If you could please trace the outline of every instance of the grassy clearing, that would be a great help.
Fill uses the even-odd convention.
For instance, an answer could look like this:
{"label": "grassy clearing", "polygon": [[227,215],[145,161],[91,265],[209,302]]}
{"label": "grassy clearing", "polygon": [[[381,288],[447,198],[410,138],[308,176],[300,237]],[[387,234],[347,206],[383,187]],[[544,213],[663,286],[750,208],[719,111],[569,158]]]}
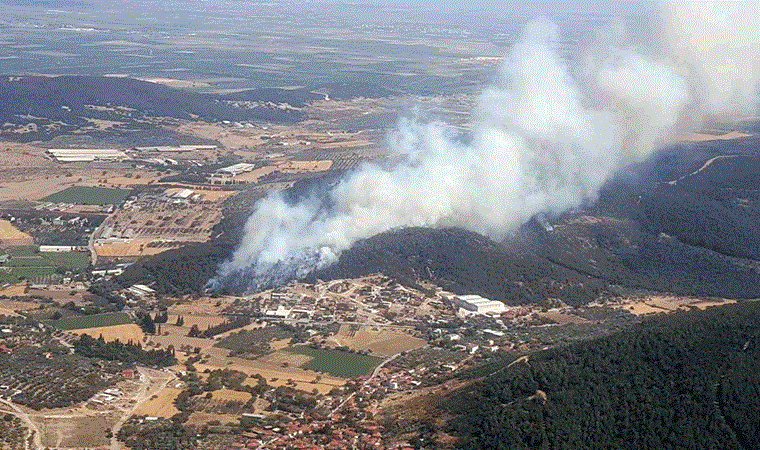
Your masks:
{"label": "grassy clearing", "polygon": [[52,323],[57,328],[64,330],[72,330],[120,325],[132,323],[131,317],[125,313],[120,312],[118,313],[113,313],[99,314],[87,316],[70,317],[61,319]]}
{"label": "grassy clearing", "polygon": [[302,366],[303,369],[327,373],[334,376],[344,378],[353,378],[371,373],[374,368],[384,360],[382,358],[335,350],[316,349],[306,346],[295,346],[285,350],[295,353],[312,356],[311,360]]}
{"label": "grassy clearing", "polygon": [[122,189],[114,189],[95,187],[73,186],[64,190],[48,196],[41,200],[45,202],[59,203],[78,204],[96,205],[119,204],[127,198],[132,190]]}

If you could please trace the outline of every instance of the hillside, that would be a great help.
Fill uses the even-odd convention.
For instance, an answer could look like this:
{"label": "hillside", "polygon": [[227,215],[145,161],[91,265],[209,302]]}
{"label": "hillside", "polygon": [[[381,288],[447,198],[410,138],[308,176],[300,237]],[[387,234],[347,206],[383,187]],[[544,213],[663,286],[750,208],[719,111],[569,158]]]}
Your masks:
{"label": "hillside", "polygon": [[[606,293],[624,294],[636,289],[686,295],[737,298],[760,298],[760,205],[760,160],[756,138],[667,148],[645,162],[619,174],[605,186],[596,201],[580,209],[550,219],[550,228],[532,220],[504,242],[496,242],[475,233],[457,229],[410,228],[390,231],[361,241],[342,254],[337,264],[309,276],[309,280],[351,278],[381,272],[410,284],[426,279],[456,293],[475,293],[512,304],[543,303],[554,297],[574,305],[584,304]],[[162,293],[202,293],[207,280],[215,273],[216,265],[232,253],[249,208],[237,213],[234,225],[226,219],[222,225],[227,230],[213,243],[172,251],[132,266],[121,279],[122,283],[156,283]],[[335,178],[300,182],[285,194],[291,201],[336,182]],[[236,279],[239,285],[225,287],[232,292],[247,288],[245,280]]]}
{"label": "hillside", "polygon": [[548,228],[533,220],[503,243],[497,243],[479,235],[461,230],[435,230],[416,228],[387,232],[358,243],[343,254],[337,264],[313,275],[322,279],[356,277],[379,271],[410,282],[417,279],[431,280],[455,292],[477,293],[512,304],[531,302],[540,303],[553,296],[575,305],[593,300],[599,292],[640,289],[689,295],[740,298],[760,298],[760,182],[760,159],[754,139],[724,143],[666,149],[642,164],[620,174],[605,186],[597,201],[581,209],[553,218]]}
{"label": "hillside", "polygon": [[[0,79],[0,123],[4,124],[1,134],[3,138],[19,140],[49,139],[58,135],[78,131],[91,124],[93,120],[117,122],[125,130],[134,128],[151,129],[151,118],[157,117],[190,120],[198,119],[211,122],[228,121],[250,121],[295,122],[302,118],[301,113],[293,109],[281,108],[279,104],[261,103],[242,105],[218,95],[198,93],[171,88],[160,84],[120,77],[76,76],[18,76],[2,75]],[[35,125],[33,132],[20,132],[13,126],[27,126],[31,123]],[[258,100],[255,96],[249,100]]]}
{"label": "hillside", "polygon": [[[447,395],[438,408],[427,413],[432,417],[451,419],[439,430],[432,420],[422,426],[423,438],[434,439],[443,431],[460,438],[455,447],[471,449],[707,449],[760,449],[760,431],[757,420],[760,408],[760,303],[752,302],[716,308],[702,312],[681,313],[653,318],[618,334],[530,355],[528,362],[507,366],[507,360],[481,369],[493,373]],[[449,447],[440,442],[435,448]]]}

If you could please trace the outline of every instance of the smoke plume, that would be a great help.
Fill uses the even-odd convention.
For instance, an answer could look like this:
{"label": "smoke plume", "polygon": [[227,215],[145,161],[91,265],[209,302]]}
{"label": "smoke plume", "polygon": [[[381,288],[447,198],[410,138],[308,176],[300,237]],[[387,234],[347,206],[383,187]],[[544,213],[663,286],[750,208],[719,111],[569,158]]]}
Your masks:
{"label": "smoke plume", "polygon": [[[405,155],[404,162],[390,169],[367,163],[345,178],[324,196],[315,195],[291,205],[277,192],[260,201],[246,224],[244,238],[230,260],[222,264],[212,284],[223,284],[232,278],[243,279],[252,289],[300,277],[335,262],[340,253],[359,240],[387,230],[405,226],[460,227],[500,239],[539,213],[561,212],[593,198],[604,182],[620,167],[646,157],[682,119],[681,114],[695,102],[692,79],[701,66],[692,62],[688,71],[659,54],[616,43],[591,49],[582,61],[582,67],[571,68],[559,54],[560,39],[557,27],[545,18],[529,23],[509,52],[493,85],[484,91],[473,114],[472,140],[465,145],[444,123],[404,119],[388,140],[393,151]],[[723,105],[725,97],[711,91],[705,102]],[[688,61],[701,61],[702,53],[683,53],[681,57]],[[694,38],[677,41],[679,48],[690,49]]]}
{"label": "smoke plume", "polygon": [[676,65],[684,70],[692,83],[694,98],[698,101],[702,112],[719,116],[756,115],[758,104],[758,82],[760,78],[760,26],[757,21],[760,16],[760,3],[756,0],[742,1],[684,1],[664,3],[661,14],[665,47]]}

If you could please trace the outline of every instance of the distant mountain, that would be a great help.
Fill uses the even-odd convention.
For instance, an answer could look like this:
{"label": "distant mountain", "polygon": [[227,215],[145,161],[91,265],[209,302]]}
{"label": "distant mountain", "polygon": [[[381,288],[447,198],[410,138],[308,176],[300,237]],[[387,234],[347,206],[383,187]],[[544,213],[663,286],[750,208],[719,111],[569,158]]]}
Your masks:
{"label": "distant mountain", "polygon": [[0,123],[4,123],[2,138],[23,139],[27,136],[7,132],[15,124],[36,123],[37,131],[29,134],[34,138],[43,139],[78,130],[88,124],[88,119],[107,120],[123,123],[125,128],[145,128],[150,126],[146,118],[163,117],[188,120],[198,119],[211,122],[237,121],[295,122],[302,119],[302,113],[294,109],[282,108],[278,105],[239,105],[220,96],[175,89],[160,84],[120,77],[72,76],[22,76],[0,75]]}

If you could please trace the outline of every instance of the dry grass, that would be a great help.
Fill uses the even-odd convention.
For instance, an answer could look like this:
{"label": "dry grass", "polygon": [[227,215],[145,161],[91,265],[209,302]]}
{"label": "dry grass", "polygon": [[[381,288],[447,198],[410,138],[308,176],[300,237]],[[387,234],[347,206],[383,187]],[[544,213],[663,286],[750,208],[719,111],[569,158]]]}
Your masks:
{"label": "dry grass", "polygon": [[251,399],[251,394],[247,392],[236,391],[229,389],[219,389],[221,390],[212,391],[212,400],[229,401],[236,401],[245,403]]}
{"label": "dry grass", "polygon": [[635,299],[630,299],[614,306],[615,308],[624,309],[635,315],[646,315],[662,313],[668,313],[680,310],[687,310],[692,308],[705,309],[711,307],[734,303],[737,301],[728,299],[716,300],[707,300],[688,297],[662,296],[654,296]]}
{"label": "dry grass", "polygon": [[213,299],[205,297],[206,298],[195,299],[188,303],[177,303],[168,308],[169,314],[176,315],[190,316],[193,315],[220,315],[221,311],[229,305],[233,300],[226,298]]}
{"label": "dry grass", "polygon": [[10,221],[2,219],[4,220],[0,220],[0,245],[12,245],[25,246],[34,244],[33,239],[30,235],[22,232],[13,226]]}
{"label": "dry grass", "polygon": [[[27,292],[27,282],[23,282],[11,285],[0,288],[0,295],[3,295],[7,297],[17,297],[25,295]],[[35,309],[38,305],[32,302],[21,302],[5,300],[0,300],[0,308],[3,308],[13,310],[21,309],[22,310]]]}
{"label": "dry grass", "polygon": [[[96,186],[116,188],[137,185],[144,185],[157,182],[161,177],[161,175],[157,175],[149,172],[135,171],[133,177],[128,177],[118,174],[107,174],[98,178],[88,180],[77,184],[85,186]],[[101,181],[105,179],[105,183]]]}
{"label": "dry grass", "polygon": [[338,346],[346,346],[355,350],[368,350],[376,354],[388,356],[418,348],[424,347],[426,343],[424,340],[413,337],[405,333],[398,331],[372,329],[371,327],[362,327],[352,336],[350,336],[349,326],[343,325],[337,334],[328,339]]}
{"label": "dry grass", "polygon": [[43,447],[49,448],[88,448],[106,446],[110,443],[106,436],[106,431],[112,427],[116,420],[113,415],[99,415],[95,416],[57,417],[56,416],[41,418],[35,421],[40,429]]}
{"label": "dry grass", "polygon": [[239,424],[240,416],[235,415],[211,413],[197,412],[193,412],[189,417],[185,425],[201,426],[213,421],[218,421],[222,424]]}
{"label": "dry grass", "polygon": [[72,330],[68,332],[78,335],[87,334],[97,339],[102,335],[106,341],[114,341],[118,339],[122,342],[144,342],[145,336],[141,328],[135,324],[126,324],[122,325],[118,325],[105,327],[100,327]]}
{"label": "dry grass", "polygon": [[574,315],[570,314],[566,314],[558,312],[549,312],[545,313],[540,313],[539,315],[547,318],[561,325],[570,324],[575,324],[586,323],[589,321],[587,319]]}
{"label": "dry grass", "polygon": [[[252,376],[259,375],[265,378],[268,384],[275,387],[288,385],[301,391],[311,392],[315,389],[320,393],[325,394],[334,388],[345,385],[345,380],[308,371],[299,368],[297,363],[302,361],[303,355],[294,355],[272,356],[267,359],[248,360],[235,357],[219,360],[214,358],[207,364],[196,364],[197,370],[202,373],[205,369],[213,370],[226,368],[243,372],[250,376],[243,384],[250,385],[256,385],[258,381]],[[289,361],[287,368],[274,361]],[[292,380],[294,383],[288,384],[288,380]],[[289,352],[276,352],[280,354]],[[224,360],[226,363],[218,364]]]}
{"label": "dry grass", "polygon": [[[209,327],[212,327],[228,321],[225,317],[215,316],[206,316],[186,315],[182,315],[184,322],[183,328],[189,328],[196,324],[201,331],[205,330]],[[168,324],[175,324],[179,315],[175,314],[170,314],[168,317]]]}
{"label": "dry grass", "polygon": [[173,247],[149,247],[147,244],[154,241],[154,239],[135,239],[124,243],[112,243],[95,246],[95,251],[99,257],[134,257],[155,255],[172,248]]}
{"label": "dry grass", "polygon": [[155,416],[156,417],[168,418],[180,412],[178,411],[174,405],[174,401],[182,390],[180,389],[167,387],[160,391],[155,398],[152,397],[147,400],[135,410],[135,415]]}
{"label": "dry grass", "polygon": [[274,166],[266,166],[254,170],[250,172],[244,173],[235,177],[237,180],[248,183],[256,184],[260,178],[274,172],[278,169]]}
{"label": "dry grass", "polygon": [[322,172],[330,169],[333,163],[332,160],[301,161],[292,160],[278,164],[278,166],[281,172],[286,173]]}

